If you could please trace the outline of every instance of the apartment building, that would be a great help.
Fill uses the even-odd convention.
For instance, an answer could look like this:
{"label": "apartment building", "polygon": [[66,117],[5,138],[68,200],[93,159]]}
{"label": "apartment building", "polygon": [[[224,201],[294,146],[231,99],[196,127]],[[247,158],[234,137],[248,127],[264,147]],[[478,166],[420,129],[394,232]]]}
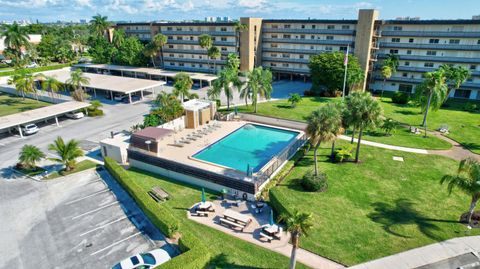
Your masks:
{"label": "apartment building", "polygon": [[[116,26],[125,30],[128,35],[136,35],[140,40],[149,41],[155,34],[162,33],[168,37],[168,42],[164,49],[165,69],[204,72],[215,72],[224,68],[228,53],[239,53],[242,71],[249,70],[256,66],[262,66],[271,69],[276,78],[300,79],[307,80],[310,75],[308,65],[311,56],[319,53],[341,51],[350,53],[358,57],[361,66],[364,70],[366,79],[362,88],[369,90],[379,90],[412,92],[417,84],[421,82],[423,73],[434,70],[443,64],[462,65],[472,71],[472,77],[457,90],[451,92],[451,97],[473,99],[480,99],[480,20],[420,20],[416,19],[383,21],[378,19],[379,15],[377,10],[360,10],[356,20],[294,20],[247,18],[240,18],[240,22],[247,25],[247,29],[237,35],[233,22],[203,22],[120,24]],[[400,60],[400,64],[396,73],[384,84],[380,72],[382,62],[389,54],[397,54]],[[213,60],[208,59],[206,50],[198,46],[198,37],[202,34],[210,34],[214,39],[214,43],[222,52],[221,58]]]}

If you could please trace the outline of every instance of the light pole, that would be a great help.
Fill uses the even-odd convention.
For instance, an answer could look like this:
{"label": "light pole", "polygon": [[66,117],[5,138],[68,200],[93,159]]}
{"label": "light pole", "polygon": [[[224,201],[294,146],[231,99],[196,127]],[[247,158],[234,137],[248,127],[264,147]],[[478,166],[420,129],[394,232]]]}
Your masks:
{"label": "light pole", "polygon": [[148,140],[146,141],[145,142],[145,143],[147,146],[149,153],[150,151],[150,143],[151,145],[152,141]]}

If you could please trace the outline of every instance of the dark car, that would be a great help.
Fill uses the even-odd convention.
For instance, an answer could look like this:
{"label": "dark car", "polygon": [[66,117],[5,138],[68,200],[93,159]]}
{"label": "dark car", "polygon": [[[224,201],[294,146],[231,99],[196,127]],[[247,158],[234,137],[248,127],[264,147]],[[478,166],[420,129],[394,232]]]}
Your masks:
{"label": "dark car", "polygon": [[[132,95],[131,98],[132,103],[137,101],[141,100],[141,97],[136,95]],[[122,98],[122,101],[125,103],[129,103],[129,98],[130,97],[126,96]]]}

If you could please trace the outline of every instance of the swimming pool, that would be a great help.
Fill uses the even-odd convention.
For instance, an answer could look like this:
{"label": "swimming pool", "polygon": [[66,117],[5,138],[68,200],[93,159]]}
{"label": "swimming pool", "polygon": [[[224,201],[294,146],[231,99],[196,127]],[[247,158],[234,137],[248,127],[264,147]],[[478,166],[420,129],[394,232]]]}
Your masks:
{"label": "swimming pool", "polygon": [[193,155],[194,158],[216,164],[232,168],[246,173],[249,167],[256,173],[277,154],[280,152],[295,139],[299,132],[286,130],[260,125],[250,124],[246,124],[235,131],[208,147]]}

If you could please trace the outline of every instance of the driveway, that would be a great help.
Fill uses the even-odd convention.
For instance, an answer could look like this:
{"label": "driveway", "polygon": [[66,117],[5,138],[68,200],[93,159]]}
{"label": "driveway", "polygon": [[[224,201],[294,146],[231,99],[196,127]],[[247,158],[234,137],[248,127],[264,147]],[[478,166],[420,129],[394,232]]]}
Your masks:
{"label": "driveway", "polygon": [[25,179],[0,180],[0,214],[2,218],[0,228],[0,268],[109,268],[119,261],[137,253],[161,247],[173,255],[176,251],[165,242],[163,236],[136,205],[125,191],[103,170],[90,170],[47,182],[37,182]]}

